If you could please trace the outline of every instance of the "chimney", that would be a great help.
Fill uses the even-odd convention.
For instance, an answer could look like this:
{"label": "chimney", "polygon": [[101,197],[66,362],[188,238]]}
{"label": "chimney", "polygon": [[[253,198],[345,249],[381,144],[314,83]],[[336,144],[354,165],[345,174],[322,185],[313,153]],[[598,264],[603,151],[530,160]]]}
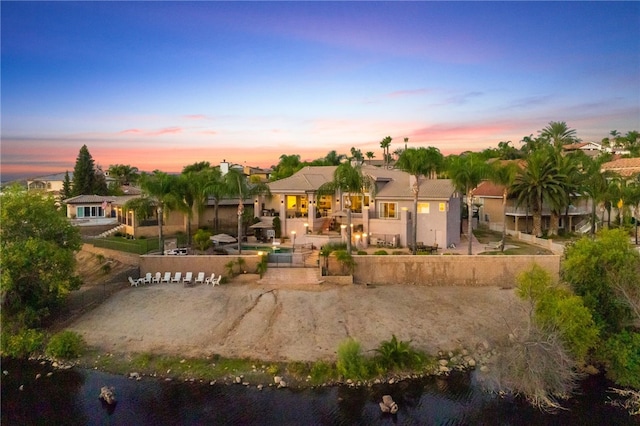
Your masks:
{"label": "chimney", "polygon": [[229,171],[229,164],[224,158],[223,160],[220,164],[220,169],[223,176],[227,174]]}

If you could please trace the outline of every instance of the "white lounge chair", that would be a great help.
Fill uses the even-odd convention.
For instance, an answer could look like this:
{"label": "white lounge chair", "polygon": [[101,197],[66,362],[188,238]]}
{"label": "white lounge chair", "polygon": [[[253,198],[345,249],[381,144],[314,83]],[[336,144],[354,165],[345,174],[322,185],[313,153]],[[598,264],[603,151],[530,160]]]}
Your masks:
{"label": "white lounge chair", "polygon": [[170,283],[171,279],[171,272],[165,272],[164,276],[163,277],[160,282],[163,283]]}
{"label": "white lounge chair", "polygon": [[200,284],[204,283],[205,279],[205,273],[203,272],[199,272],[194,282],[196,284]]}
{"label": "white lounge chair", "polygon": [[145,284],[151,284],[153,278],[151,273],[146,273],[145,277],[143,278],[142,279],[142,283]]}
{"label": "white lounge chair", "polygon": [[160,272],[156,272],[156,273],[152,279],[152,283],[160,283],[161,281],[162,276]]}
{"label": "white lounge chair", "polygon": [[206,285],[213,284],[213,282],[215,278],[215,273],[212,273],[210,277],[208,277],[205,279],[205,283]]}
{"label": "white lounge chair", "polygon": [[213,280],[212,281],[212,286],[220,285],[221,279],[222,279],[222,275],[218,275],[218,277]]}
{"label": "white lounge chair", "polygon": [[171,283],[180,283],[182,279],[182,273],[180,272],[176,272],[174,276],[171,280]]}
{"label": "white lounge chair", "polygon": [[193,276],[193,273],[191,272],[187,272],[185,275],[185,276],[182,281],[184,285],[186,285],[191,284]]}
{"label": "white lounge chair", "polygon": [[130,276],[129,275],[128,279],[130,283],[131,286],[135,286],[136,288],[139,284],[143,283],[144,278],[139,278],[135,279]]}

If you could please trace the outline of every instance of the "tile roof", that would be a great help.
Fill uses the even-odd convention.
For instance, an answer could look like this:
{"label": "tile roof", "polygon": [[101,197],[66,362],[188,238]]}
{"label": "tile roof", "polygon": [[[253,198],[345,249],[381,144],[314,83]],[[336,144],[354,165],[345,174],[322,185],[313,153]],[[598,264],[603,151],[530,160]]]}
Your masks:
{"label": "tile roof", "polygon": [[602,164],[601,169],[604,170],[608,170],[617,173],[618,175],[628,177],[640,173],[640,157],[635,158],[622,158],[615,160]]}
{"label": "tile roof", "polygon": [[490,181],[482,181],[478,186],[473,193],[474,196],[487,197],[497,197],[502,198],[504,189],[504,185],[499,185],[494,183]]}
{"label": "tile roof", "polygon": [[[271,191],[275,193],[281,192],[298,193],[316,191],[322,184],[333,181],[333,174],[337,166],[307,166],[290,177],[269,183]],[[375,198],[390,199],[400,199],[404,198],[413,199],[413,192],[410,184],[411,176],[406,172],[396,169],[388,169],[362,164],[362,172],[374,178],[378,183],[378,190]],[[448,199],[456,191],[450,179],[427,179],[421,178],[419,198],[427,198]]]}

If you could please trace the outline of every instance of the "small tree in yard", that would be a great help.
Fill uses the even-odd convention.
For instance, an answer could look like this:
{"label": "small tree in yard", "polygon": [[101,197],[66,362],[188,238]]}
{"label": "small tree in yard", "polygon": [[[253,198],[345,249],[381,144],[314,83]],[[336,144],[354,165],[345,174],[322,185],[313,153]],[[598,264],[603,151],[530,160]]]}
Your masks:
{"label": "small tree in yard", "polygon": [[206,251],[211,245],[211,232],[201,229],[199,229],[194,236],[194,241],[200,251]]}

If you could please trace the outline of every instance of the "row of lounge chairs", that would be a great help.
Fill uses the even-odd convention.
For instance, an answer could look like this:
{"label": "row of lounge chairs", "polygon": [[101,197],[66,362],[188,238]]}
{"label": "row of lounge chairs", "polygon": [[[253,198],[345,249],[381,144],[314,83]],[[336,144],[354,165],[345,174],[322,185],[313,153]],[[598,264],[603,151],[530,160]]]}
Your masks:
{"label": "row of lounge chairs", "polygon": [[173,276],[171,272],[165,272],[164,275],[158,271],[156,274],[148,273],[143,277],[135,279],[130,276],[128,278],[131,285],[136,287],[141,284],[164,283],[181,283],[185,286],[195,285],[203,283],[207,285],[211,284],[212,286],[219,285],[223,275],[217,275],[213,273],[209,276],[205,276],[205,272],[199,272],[195,278],[195,280],[192,272],[186,272],[184,277],[181,272],[176,272]]}

